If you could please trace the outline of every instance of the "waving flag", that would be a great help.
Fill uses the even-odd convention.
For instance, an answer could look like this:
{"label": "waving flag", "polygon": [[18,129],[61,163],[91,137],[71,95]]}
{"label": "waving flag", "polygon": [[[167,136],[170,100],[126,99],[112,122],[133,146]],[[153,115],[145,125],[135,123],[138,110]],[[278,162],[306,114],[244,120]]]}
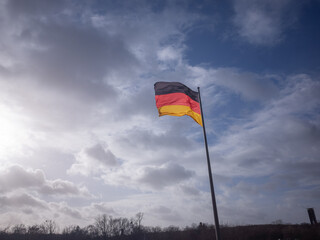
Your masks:
{"label": "waving flag", "polygon": [[176,116],[182,116],[187,115],[193,118],[196,122],[202,126],[201,112],[200,107],[199,95],[198,92],[192,90],[183,84],[178,82],[157,82],[154,84],[156,105],[158,109],[159,116],[169,115]]}

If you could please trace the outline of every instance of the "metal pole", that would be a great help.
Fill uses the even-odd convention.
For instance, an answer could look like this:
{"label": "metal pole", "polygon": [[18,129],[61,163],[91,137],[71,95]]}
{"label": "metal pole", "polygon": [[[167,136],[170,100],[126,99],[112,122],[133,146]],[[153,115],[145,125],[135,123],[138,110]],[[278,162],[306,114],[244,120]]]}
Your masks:
{"label": "metal pole", "polygon": [[202,107],[200,92],[200,87],[198,87],[198,92],[199,96],[200,106],[202,121],[204,138],[206,151],[207,161],[209,178],[210,184],[212,201],[214,218],[215,224],[215,228],[216,240],[221,240],[220,231],[219,221],[216,203],[216,201],[214,189],[212,173],[211,168],[209,153],[208,148],[207,139],[206,134],[205,125]]}

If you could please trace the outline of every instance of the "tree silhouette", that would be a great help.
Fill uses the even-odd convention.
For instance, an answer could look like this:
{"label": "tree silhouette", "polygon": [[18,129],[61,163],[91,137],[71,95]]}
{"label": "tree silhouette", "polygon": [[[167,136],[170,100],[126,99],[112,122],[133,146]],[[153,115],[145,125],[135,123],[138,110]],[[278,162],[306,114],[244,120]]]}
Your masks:
{"label": "tree silhouette", "polygon": [[[142,225],[143,213],[137,213],[134,217],[129,219],[125,218],[115,218],[106,214],[100,215],[96,218],[94,223],[85,227],[81,227],[77,225],[71,225],[64,228],[61,234],[58,231],[58,225],[52,220],[47,220],[39,225],[27,226],[23,224],[19,224],[0,230],[0,240],[139,240],[143,239],[154,240],[212,240],[214,230],[214,226],[205,223],[193,224],[184,228],[180,228],[176,226],[171,226],[163,228],[159,227],[148,227]],[[224,240],[263,240],[284,239],[291,240],[295,239],[306,240],[320,240],[320,225],[300,224],[278,224],[274,222],[273,224],[263,225],[235,226],[232,227],[224,225],[221,229],[221,234]]]}
{"label": "tree silhouette", "polygon": [[41,225],[43,225],[45,232],[51,235],[55,233],[58,227],[58,226],[55,222],[54,220],[47,220]]}
{"label": "tree silhouette", "polygon": [[12,232],[15,234],[26,234],[27,230],[26,226],[23,224],[18,224],[12,227]]}
{"label": "tree silhouette", "polygon": [[95,225],[98,231],[99,236],[101,236],[104,238],[102,239],[107,239],[108,233],[108,218],[106,214],[102,214],[104,215],[99,215],[95,220]]}

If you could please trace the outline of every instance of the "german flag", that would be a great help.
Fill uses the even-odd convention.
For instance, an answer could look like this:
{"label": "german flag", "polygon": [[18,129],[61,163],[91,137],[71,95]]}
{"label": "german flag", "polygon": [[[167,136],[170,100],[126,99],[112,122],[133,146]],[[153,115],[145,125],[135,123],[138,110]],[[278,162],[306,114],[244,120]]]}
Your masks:
{"label": "german flag", "polygon": [[200,104],[198,92],[192,90],[183,84],[178,82],[157,82],[154,84],[156,105],[158,109],[159,116],[169,115],[176,116],[182,116],[187,115],[194,119],[198,124],[202,126],[201,112],[200,108]]}

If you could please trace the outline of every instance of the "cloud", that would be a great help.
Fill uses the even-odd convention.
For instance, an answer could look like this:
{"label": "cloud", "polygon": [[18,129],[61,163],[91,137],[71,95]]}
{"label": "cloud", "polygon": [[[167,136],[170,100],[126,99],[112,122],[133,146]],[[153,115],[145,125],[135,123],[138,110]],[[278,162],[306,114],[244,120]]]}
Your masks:
{"label": "cloud", "polygon": [[[297,214],[285,216],[286,209],[293,208],[301,208],[304,202],[311,205],[316,205],[309,195],[298,199],[292,192],[312,192],[316,194],[319,183],[318,175],[315,170],[319,168],[318,156],[320,152],[317,146],[320,142],[320,131],[318,108],[320,87],[319,82],[305,75],[295,75],[288,78],[287,84],[279,93],[279,97],[268,102],[264,108],[250,116],[245,123],[240,122],[229,129],[216,145],[211,147],[211,153],[215,158],[214,170],[223,176],[236,177],[241,179],[235,183],[225,182],[219,186],[221,193],[218,200],[223,216],[227,219],[240,222],[244,221],[248,223],[255,222],[258,217],[265,222],[270,222],[276,219],[281,219],[290,222],[294,219],[305,220]],[[278,213],[272,208],[272,201],[277,201],[279,205]],[[234,211],[239,211],[243,211],[239,219],[234,218]],[[231,202],[234,207],[227,209]],[[261,204],[265,205],[261,211]]]}
{"label": "cloud", "polygon": [[22,167],[18,165],[13,165],[7,169],[3,169],[0,173],[0,186],[1,192],[5,192],[10,191],[21,188],[32,187],[37,187],[42,185],[46,182],[45,181],[44,173],[40,170],[31,171],[27,171]]}
{"label": "cloud", "polygon": [[59,179],[53,180],[47,180],[43,171],[38,169],[34,170],[30,169],[26,169],[19,165],[12,165],[6,168],[2,168],[0,172],[0,192],[2,194],[28,190],[39,194],[57,196],[70,196],[87,197],[91,196],[86,188],[77,186],[71,182]]}
{"label": "cloud", "polygon": [[117,143],[133,149],[142,149],[156,151],[159,147],[169,149],[173,151],[188,151],[188,149],[192,148],[193,140],[181,135],[183,128],[178,128],[179,126],[174,125],[166,127],[169,129],[163,129],[161,133],[157,133],[153,131],[149,130],[139,129],[133,129],[125,134],[120,136],[116,138]]}
{"label": "cloud", "polygon": [[[28,5],[7,1],[2,11],[3,24],[0,30],[3,34],[2,41],[6,55],[3,66],[4,73],[0,79],[6,79],[9,73],[11,81],[0,81],[1,88],[5,99],[18,109],[20,115],[26,116],[37,129],[67,131],[79,130],[85,127],[95,128],[102,120],[111,125],[117,120],[132,125],[137,121],[134,117],[146,113],[150,114],[154,106],[149,100],[151,96],[154,80],[147,77],[159,71],[159,65],[158,52],[164,66],[179,58],[182,50],[181,43],[184,37],[181,31],[191,25],[197,16],[191,16],[181,9],[176,11],[169,8],[157,13],[150,10],[148,5],[139,9],[140,2],[135,8],[137,12],[123,8],[117,4],[109,4],[120,9],[111,8],[105,13],[95,12],[95,4],[79,5],[68,2],[58,2],[54,4],[39,4],[35,0]],[[136,14],[140,14],[144,20],[136,18]],[[153,28],[161,22],[162,28]],[[129,2],[122,5],[133,7]],[[136,88],[141,91],[131,93]],[[16,15],[22,16],[16,19]],[[112,104],[116,102],[121,104]]]}
{"label": "cloud", "polygon": [[[99,202],[83,208],[83,212],[88,216],[96,217],[98,215],[104,213],[119,217],[128,217],[133,216],[138,212],[143,212],[144,216],[142,224],[146,226],[162,226],[175,225],[184,226],[193,222],[208,221],[212,218],[212,212],[207,210],[210,206],[211,203],[209,194],[201,194],[195,197],[194,201],[190,200],[189,196],[182,193],[177,194],[177,189],[173,188],[166,188],[165,191],[155,191],[152,195],[150,192],[146,192],[137,194],[133,194],[126,198],[123,198],[112,201],[103,202]],[[97,208],[97,205],[104,207],[102,208]],[[192,213],[187,215],[184,213]],[[180,204],[182,200],[183,204]]]}
{"label": "cloud", "polygon": [[[316,94],[319,90],[319,82],[311,80],[302,76],[290,78],[292,79],[298,78],[292,86],[288,86],[282,90],[281,97],[270,102],[266,106],[263,110],[257,112],[244,125],[235,126],[221,139],[219,144],[213,147],[213,151],[221,157],[226,164],[229,160],[234,163],[232,169],[234,170],[224,168],[223,172],[226,174],[244,175],[266,175],[273,172],[279,164],[287,164],[294,162],[307,161],[316,161],[315,157],[318,153],[316,146],[320,140],[319,136],[319,125],[316,121],[319,116],[315,112],[318,106],[317,102],[319,98]],[[308,115],[312,115],[314,119],[304,118]],[[250,170],[245,168],[250,167]]]}
{"label": "cloud", "polygon": [[44,16],[48,14],[53,13],[60,11],[65,4],[66,1],[62,0],[58,0],[53,2],[47,1],[32,0],[27,4],[23,1],[18,0],[14,0],[12,1],[6,1],[6,6],[8,10],[12,16],[29,15],[40,15],[38,14],[44,15]]}
{"label": "cloud", "polygon": [[[80,125],[87,124],[91,120],[81,117],[85,114],[89,116],[95,113],[100,104],[109,105],[112,99],[117,99],[116,89],[112,86],[112,79],[116,77],[118,83],[121,78],[116,76],[123,76],[127,73],[131,74],[137,62],[121,36],[111,36],[106,32],[92,26],[90,22],[84,23],[79,27],[74,21],[77,17],[73,15],[73,11],[63,13],[67,5],[62,4],[58,6],[59,14],[56,13],[56,4],[45,5],[30,2],[35,4],[35,8],[14,3],[7,3],[10,12],[23,12],[25,15],[24,19],[4,15],[5,25],[0,29],[4,36],[3,40],[8,52],[5,62],[13,62],[2,67],[11,75],[12,82],[0,81],[6,97],[15,105],[19,106],[21,113],[27,116],[36,116],[37,121],[36,125],[42,125],[48,128],[55,128],[60,127],[69,129]],[[43,16],[39,8],[52,8],[55,14]],[[28,9],[36,9],[34,14],[28,13]],[[18,57],[14,52],[19,52]]]}
{"label": "cloud", "polygon": [[158,54],[158,59],[162,61],[163,61],[167,62],[165,61],[181,60],[181,50],[177,49],[175,49],[171,46],[167,46],[159,50],[157,56]]}
{"label": "cloud", "polygon": [[171,222],[180,221],[182,220],[182,218],[178,212],[171,209],[167,207],[161,205],[153,209],[151,209],[151,212],[155,215],[161,218],[162,220],[167,222],[167,221]]}
{"label": "cloud", "polygon": [[33,196],[23,193],[25,194],[17,194],[9,196],[0,196],[0,204],[2,208],[14,208],[12,209],[19,208],[28,207],[35,208],[46,209],[47,207],[45,202],[33,197]]}
{"label": "cloud", "polygon": [[19,194],[10,194],[6,196],[0,196],[0,205],[4,212],[0,221],[1,226],[7,226],[11,224],[28,223],[29,227],[34,224],[39,224],[44,221],[48,219],[52,219],[61,226],[66,226],[71,224],[69,223],[76,220],[79,224],[87,222],[84,215],[80,210],[82,209],[69,206],[66,202],[50,202],[46,201],[25,193]]}
{"label": "cloud", "polygon": [[[155,76],[163,71],[169,71],[182,65],[183,41],[185,35],[181,32],[192,25],[196,15],[191,16],[182,9],[165,9],[159,12],[155,12],[146,7],[135,6],[135,12],[128,8],[110,9],[106,12],[97,12],[93,4],[81,5],[60,1],[53,4],[44,4],[33,1],[28,5],[8,1],[2,4],[0,30],[2,34],[0,47],[5,50],[0,60],[0,82],[2,103],[10,103],[10,112],[14,111],[16,116],[23,116],[21,131],[27,135],[31,146],[25,146],[26,141],[22,141],[23,149],[28,149],[28,157],[10,156],[10,160],[20,161],[22,166],[6,170],[10,176],[21,175],[11,186],[3,187],[3,194],[29,191],[30,195],[47,203],[49,211],[39,217],[46,214],[67,224],[69,219],[87,217],[81,208],[70,208],[67,203],[56,202],[57,198],[70,201],[71,197],[88,196],[86,188],[73,183],[86,175],[85,186],[94,185],[102,178],[108,185],[153,190],[175,186],[189,179],[194,173],[178,164],[166,164],[165,157],[176,158],[180,151],[189,152],[195,142],[181,135],[183,126],[177,122],[174,126],[156,127],[149,131],[150,125],[155,125],[152,118],[158,119],[154,103],[153,84],[160,76]],[[111,208],[104,202],[95,205],[90,217]],[[43,171],[21,167],[35,165],[41,169],[47,168],[54,180],[48,180]],[[155,157],[154,151],[161,153],[159,146],[169,148],[174,152]],[[150,180],[150,184],[145,181],[151,177],[150,172],[157,174],[156,180]],[[140,161],[151,161],[142,165]],[[128,209],[122,206],[123,212]],[[153,27],[160,24],[161,28]],[[94,191],[99,192],[98,186]],[[137,14],[144,18],[137,18]],[[63,180],[65,176],[69,181]],[[54,177],[58,174],[61,178]]]}
{"label": "cloud", "polygon": [[184,49],[178,46],[173,46],[175,45],[170,46],[170,45],[164,47],[157,52],[157,56],[160,62],[159,67],[164,71],[169,71],[178,68],[183,62],[183,57],[182,53]]}
{"label": "cloud", "polygon": [[60,218],[60,215],[62,215],[62,217],[66,216],[70,217],[74,219],[82,219],[83,217],[81,213],[78,209],[73,209],[75,208],[70,207],[64,202],[56,203],[52,203],[52,201],[49,205],[51,209],[53,209],[55,213],[58,213]]}
{"label": "cloud", "polygon": [[100,212],[105,213],[109,215],[112,215],[113,216],[118,214],[114,211],[114,209],[107,205],[109,204],[104,202],[100,202],[98,203],[94,203],[90,206],[94,209],[95,209]]}
{"label": "cloud", "polygon": [[186,185],[182,185],[181,187],[180,185],[180,188],[184,194],[193,196],[197,196],[201,193],[200,192],[197,188],[190,186]]}
{"label": "cloud", "polygon": [[108,166],[114,166],[118,163],[117,162],[115,157],[110,150],[105,150],[100,143],[95,145],[85,150],[85,154],[89,157],[98,161]]}
{"label": "cloud", "polygon": [[195,174],[195,172],[184,168],[184,167],[176,163],[172,163],[168,162],[164,164],[158,165],[142,164],[126,162],[119,168],[115,170],[105,171],[102,175],[101,173],[101,178],[104,179],[105,183],[112,186],[120,186],[128,188],[135,189],[142,191],[157,191],[162,190],[165,188],[174,188],[178,186],[181,182],[186,182],[190,180]]}
{"label": "cloud", "polygon": [[206,74],[212,79],[216,85],[224,87],[232,91],[237,94],[240,94],[245,100],[249,100],[253,101],[255,100],[264,101],[268,100],[277,96],[279,92],[279,88],[277,86],[274,82],[274,78],[278,76],[256,74],[251,72],[244,72],[238,69],[230,68],[219,68],[217,69],[209,69]]}
{"label": "cloud", "polygon": [[292,4],[292,1],[279,1],[275,0],[269,1],[243,0],[239,1],[234,1],[234,7],[235,15],[233,21],[235,26],[237,27],[238,33],[242,38],[252,44],[257,45],[274,45],[282,41],[284,37],[284,33],[286,29],[292,25],[296,20],[296,15],[292,13],[294,13],[294,4]]}
{"label": "cloud", "polygon": [[116,167],[119,163],[116,157],[107,147],[103,146],[99,143],[96,144],[82,150],[76,155],[76,161],[71,167],[68,171],[69,174],[77,174],[88,175],[92,173],[98,173],[107,169]]}
{"label": "cloud", "polygon": [[192,171],[188,170],[181,166],[176,164],[169,164],[159,167],[145,167],[142,174],[141,178],[138,180],[141,184],[145,184],[150,186],[155,189],[161,189],[167,186],[171,186],[172,185],[188,179],[194,174]]}
{"label": "cloud", "polygon": [[[220,218],[222,222],[227,222],[231,221],[237,224],[237,225],[252,224],[261,224],[265,222],[268,222],[267,215],[263,210],[256,206],[252,202],[243,200],[239,203],[234,201],[232,202],[226,202],[222,204],[219,205],[219,213],[223,214],[224,217],[222,219]],[[232,208],[229,206],[233,206]],[[245,199],[248,200],[250,199]]]}
{"label": "cloud", "polygon": [[74,184],[74,183],[68,181],[60,180],[62,179],[58,179],[49,182],[46,185],[42,186],[39,192],[46,195],[61,195],[80,196],[85,196],[89,197],[92,196],[85,187],[79,187]]}

